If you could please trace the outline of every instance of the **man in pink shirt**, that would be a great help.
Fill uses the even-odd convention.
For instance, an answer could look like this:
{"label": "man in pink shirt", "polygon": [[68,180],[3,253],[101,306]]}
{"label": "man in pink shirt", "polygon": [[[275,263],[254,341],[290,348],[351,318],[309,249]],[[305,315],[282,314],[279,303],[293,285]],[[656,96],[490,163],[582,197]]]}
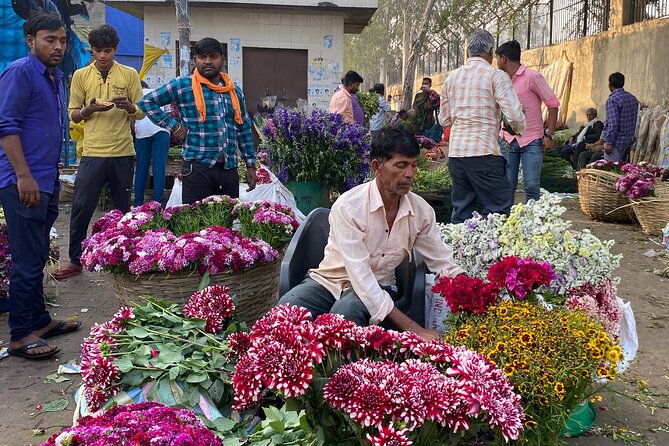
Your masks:
{"label": "man in pink shirt", "polygon": [[[517,136],[503,130],[499,133],[505,142],[507,159],[509,163],[507,174],[514,192],[517,185],[519,168],[522,161],[523,173],[523,186],[526,202],[532,199],[539,200],[540,196],[540,180],[543,161],[543,154],[554,147],[552,139],[555,132],[559,101],[540,73],[530,69],[520,63],[521,49],[518,41],[512,40],[501,44],[496,51],[498,67],[509,74],[512,79],[512,85],[524,109],[526,118],[526,129],[522,136]],[[543,101],[549,112],[545,127],[541,107]]]}
{"label": "man in pink shirt", "polygon": [[356,71],[348,71],[344,76],[342,80],[342,85],[336,90],[331,99],[329,106],[329,112],[341,114],[344,118],[344,121],[350,123],[355,123],[352,100],[352,95],[354,95],[363,81],[363,79]]}

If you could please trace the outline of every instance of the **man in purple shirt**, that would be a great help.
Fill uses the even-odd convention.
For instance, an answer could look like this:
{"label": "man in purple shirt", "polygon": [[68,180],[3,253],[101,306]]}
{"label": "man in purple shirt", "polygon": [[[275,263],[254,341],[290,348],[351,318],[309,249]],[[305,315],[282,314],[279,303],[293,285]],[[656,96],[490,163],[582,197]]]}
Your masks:
{"label": "man in purple shirt", "polygon": [[638,108],[639,103],[635,96],[624,90],[625,77],[622,73],[616,72],[609,76],[609,88],[611,92],[606,102],[606,120],[603,133],[604,149],[604,159],[615,162],[623,160],[627,157],[635,136]]}
{"label": "man in purple shirt", "polygon": [[58,214],[58,166],[63,140],[66,106],[62,78],[63,74],[57,67],[62,61],[66,46],[66,36],[63,23],[58,15],[35,10],[22,27],[31,54],[12,63],[0,75],[0,146],[0,197],[7,225],[12,263],[9,291],[9,323],[11,338],[8,351],[10,355],[19,356],[29,359],[46,359],[58,353],[59,349],[48,344],[45,338],[77,330],[82,324],[78,321],[54,321],[46,309],[43,291],[43,270],[49,254],[49,238],[50,230]]}

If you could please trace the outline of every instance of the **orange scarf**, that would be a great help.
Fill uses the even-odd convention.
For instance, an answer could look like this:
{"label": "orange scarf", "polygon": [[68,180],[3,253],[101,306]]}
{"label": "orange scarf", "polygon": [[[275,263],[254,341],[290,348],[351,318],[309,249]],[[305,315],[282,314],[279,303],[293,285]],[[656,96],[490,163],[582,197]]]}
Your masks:
{"label": "orange scarf", "polygon": [[201,122],[205,122],[206,118],[206,106],[203,93],[202,84],[206,85],[210,89],[219,93],[229,93],[234,111],[235,112],[234,119],[237,124],[242,125],[243,123],[241,112],[239,99],[236,92],[234,83],[227,73],[220,72],[220,77],[224,82],[226,86],[217,85],[212,83],[208,79],[201,75],[197,69],[195,69],[192,76],[192,88],[194,95],[196,107],[199,113]]}

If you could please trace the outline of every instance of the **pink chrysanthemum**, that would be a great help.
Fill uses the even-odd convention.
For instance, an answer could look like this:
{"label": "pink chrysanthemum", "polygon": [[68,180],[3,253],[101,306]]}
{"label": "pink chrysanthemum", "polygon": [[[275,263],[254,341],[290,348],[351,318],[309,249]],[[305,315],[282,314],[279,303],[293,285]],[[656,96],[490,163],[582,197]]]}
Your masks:
{"label": "pink chrysanthemum", "polygon": [[381,426],[379,429],[378,435],[367,434],[367,438],[372,446],[408,446],[414,444],[407,438],[406,433],[407,429],[403,429],[398,431],[391,424],[385,426]]}
{"label": "pink chrysanthemum", "polygon": [[225,322],[232,316],[235,308],[232,300],[227,293],[228,291],[227,287],[220,285],[212,285],[193,294],[189,300],[183,308],[183,314],[188,317],[193,318],[199,318],[206,321],[206,325],[205,330],[211,333],[217,333],[221,331]]}

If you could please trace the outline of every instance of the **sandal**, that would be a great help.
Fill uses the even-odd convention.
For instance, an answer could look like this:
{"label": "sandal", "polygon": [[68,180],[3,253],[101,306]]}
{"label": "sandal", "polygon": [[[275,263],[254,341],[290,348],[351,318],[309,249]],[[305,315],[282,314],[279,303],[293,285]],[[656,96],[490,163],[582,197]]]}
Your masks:
{"label": "sandal", "polygon": [[69,266],[71,267],[66,267],[56,271],[52,272],[51,275],[54,279],[59,281],[61,280],[65,280],[69,278],[73,277],[82,273],[83,269],[82,267],[76,268],[78,267]]}
{"label": "sandal", "polygon": [[28,351],[34,349],[50,345],[44,339],[40,338],[39,340],[29,344],[23,346],[17,349],[8,349],[8,354],[12,356],[22,357],[23,358],[33,360],[41,360],[50,358],[60,352],[60,348],[55,347],[48,352],[43,353],[39,354],[29,354]]}
{"label": "sandal", "polygon": [[[82,324],[79,320],[74,321],[70,321],[60,320],[53,328],[46,333],[41,336],[41,338],[45,339],[79,330]],[[64,328],[67,322],[71,322],[75,323],[75,327]]]}

